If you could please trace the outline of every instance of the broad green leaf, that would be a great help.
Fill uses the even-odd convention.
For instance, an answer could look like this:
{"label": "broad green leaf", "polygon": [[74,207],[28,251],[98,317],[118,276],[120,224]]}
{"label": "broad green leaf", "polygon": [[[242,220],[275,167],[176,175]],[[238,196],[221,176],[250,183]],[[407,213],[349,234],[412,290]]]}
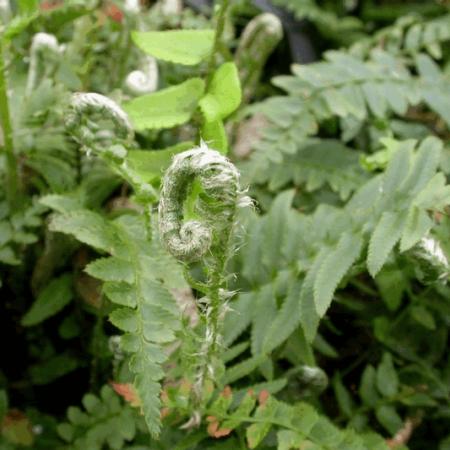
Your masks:
{"label": "broad green leaf", "polygon": [[237,67],[233,62],[227,62],[220,66],[214,74],[204,96],[199,102],[199,106],[203,113],[206,122],[213,122],[219,120],[223,120],[238,108],[240,104],[242,96],[240,82]]}
{"label": "broad green leaf", "polygon": [[201,132],[201,137],[203,141],[205,141],[208,146],[209,147],[220,152],[225,155],[228,153],[228,141],[225,129],[221,119],[211,122],[206,122],[202,125]]}
{"label": "broad green leaf", "polygon": [[203,80],[199,78],[191,78],[180,84],[153,93],[138,97],[124,104],[123,109],[128,115],[135,129],[139,130],[168,128],[185,123],[190,119],[197,106],[199,100],[203,95],[205,84]]}
{"label": "broad green leaf", "polygon": [[397,212],[384,212],[375,228],[370,240],[367,262],[367,266],[372,277],[375,277],[386,261],[391,251],[400,238],[407,218],[407,211],[402,210]]}
{"label": "broad green leaf", "polygon": [[150,182],[160,178],[171,163],[173,156],[184,151],[194,147],[194,143],[190,142],[185,142],[160,150],[132,150],[127,153],[127,161],[133,170],[140,175],[143,180],[147,182]]}
{"label": "broad green leaf", "polygon": [[59,312],[73,299],[72,278],[70,274],[65,274],[58,278],[52,280],[41,292],[32,306],[22,318],[20,323],[24,326],[31,326],[36,325]]}
{"label": "broad green leaf", "polygon": [[359,256],[362,246],[362,241],[361,236],[351,233],[344,233],[340,239],[335,248],[331,250],[319,269],[314,284],[314,300],[317,312],[320,318],[324,315],[332,300],[334,292],[344,276]]}
{"label": "broad green leaf", "polygon": [[379,391],[383,396],[388,397],[392,397],[396,395],[398,391],[399,382],[397,374],[393,362],[392,357],[390,353],[384,353],[381,362],[378,367],[376,373],[376,379],[377,387]]}
{"label": "broad green leaf", "polygon": [[135,44],[142,50],[158,59],[185,65],[194,65],[198,64],[210,55],[214,44],[215,30],[167,30],[169,31],[132,32],[132,38]]}

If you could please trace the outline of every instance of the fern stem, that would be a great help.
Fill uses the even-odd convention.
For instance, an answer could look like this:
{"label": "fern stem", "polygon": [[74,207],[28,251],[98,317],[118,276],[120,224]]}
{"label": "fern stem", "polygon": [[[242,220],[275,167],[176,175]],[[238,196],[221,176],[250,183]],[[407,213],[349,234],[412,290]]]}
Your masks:
{"label": "fern stem", "polygon": [[230,0],[222,0],[219,11],[217,19],[216,33],[215,34],[214,43],[212,52],[208,67],[207,86],[208,86],[212,78],[212,76],[216,67],[216,58],[217,54],[221,52],[221,46],[222,38],[225,27],[226,17],[230,4]]}
{"label": "fern stem", "polygon": [[4,55],[4,41],[0,38],[0,120],[3,131],[4,139],[4,149],[6,157],[7,171],[7,196],[9,205],[12,210],[16,209],[18,202],[17,194],[19,190],[19,181],[17,161],[14,152],[13,133],[10,116],[8,94],[8,88],[6,76],[6,71]]}

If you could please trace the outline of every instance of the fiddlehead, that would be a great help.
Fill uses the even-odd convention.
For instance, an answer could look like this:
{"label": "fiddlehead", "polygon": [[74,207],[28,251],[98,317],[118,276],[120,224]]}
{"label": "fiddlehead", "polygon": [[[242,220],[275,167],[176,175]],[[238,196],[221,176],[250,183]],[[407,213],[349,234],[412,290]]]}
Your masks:
{"label": "fiddlehead", "polygon": [[48,69],[49,64],[44,65],[41,60],[42,54],[46,53],[55,57],[61,53],[62,49],[58,44],[58,42],[55,36],[44,32],[41,32],[34,35],[30,49],[30,61],[26,89],[26,94],[30,95],[33,90],[37,87],[40,73],[40,66],[44,66],[44,69]]}
{"label": "fiddlehead", "polygon": [[[239,195],[239,175],[235,166],[217,151],[209,149],[206,145],[182,153],[176,156],[166,173],[163,182],[159,210],[161,238],[171,254],[182,261],[197,261],[208,253],[217,258],[225,251],[232,226]],[[203,190],[197,205],[197,213],[203,218],[203,222],[195,221],[189,221],[183,224],[183,205],[194,179],[198,180]]]}
{"label": "fiddlehead", "polygon": [[144,61],[141,70],[132,71],[127,77],[125,81],[125,88],[132,96],[138,96],[150,93],[156,91],[158,86],[158,67],[156,59],[150,56],[147,56]]}
{"label": "fiddlehead", "polygon": [[[96,150],[100,152],[108,152],[117,158],[122,159],[126,156],[126,149],[132,141],[134,136],[131,124],[125,112],[112,100],[102,95],[95,93],[77,93],[72,95],[70,105],[65,117],[65,124],[68,131],[74,138],[88,153],[92,150]],[[114,131],[104,130],[100,128],[99,124],[90,119],[90,117],[97,116],[100,120],[110,120],[114,126]]]}
{"label": "fiddlehead", "polygon": [[[205,295],[200,301],[201,305],[200,312],[205,329],[198,357],[198,369],[195,376],[194,392],[196,409],[191,420],[198,424],[198,410],[201,406],[203,387],[206,379],[214,380],[216,359],[221,337],[220,326],[227,308],[229,294],[226,290],[224,271],[230,247],[230,237],[234,222],[236,210],[240,203],[239,174],[234,165],[217,151],[209,149],[204,143],[199,147],[176,155],[163,180],[159,209],[159,222],[161,238],[171,254],[182,261],[187,262],[202,260],[207,270],[207,279]],[[194,220],[183,223],[183,205],[196,180],[203,190],[198,197],[196,208],[197,215],[201,217],[202,221]]]}
{"label": "fiddlehead", "polygon": [[283,38],[283,30],[282,25],[278,17],[270,13],[265,13],[257,16],[247,24],[241,36],[238,48],[236,54],[236,63],[239,69],[239,74],[243,88],[244,98],[247,101],[251,98],[258,82],[262,71],[270,55]]}

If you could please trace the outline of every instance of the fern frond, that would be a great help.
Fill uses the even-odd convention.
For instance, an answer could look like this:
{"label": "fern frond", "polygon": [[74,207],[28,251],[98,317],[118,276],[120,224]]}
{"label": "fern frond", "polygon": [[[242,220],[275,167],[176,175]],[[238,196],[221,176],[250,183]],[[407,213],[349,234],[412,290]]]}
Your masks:
{"label": "fern frond", "polygon": [[[122,338],[122,349],[131,355],[130,368],[135,375],[134,384],[142,403],[142,409],[150,432],[154,437],[159,434],[160,426],[161,388],[160,381],[164,375],[162,365],[168,358],[164,346],[175,339],[175,334],[181,325],[181,315],[175,300],[168,289],[173,286],[172,281],[176,280],[175,286],[180,286],[182,278],[179,267],[158,247],[157,240],[148,241],[146,224],[144,218],[133,216],[123,216],[112,222],[91,211],[81,210],[58,215],[52,220],[52,229],[73,235],[85,243],[117,255],[98,259],[88,265],[85,271],[104,282],[104,294],[119,307],[112,311],[110,319],[113,324],[125,333]],[[91,236],[103,236],[103,240],[95,239]],[[173,273],[167,271],[167,267],[172,267]],[[82,227],[79,220],[83,221]]]}
{"label": "fern frond", "polygon": [[103,386],[98,397],[89,393],[83,396],[82,402],[84,410],[78,407],[70,407],[67,412],[68,421],[58,425],[58,433],[63,440],[69,444],[71,449],[78,450],[88,449],[95,450],[102,450],[107,444],[109,448],[117,449],[122,448],[125,443],[131,441],[134,437],[136,433],[136,421],[135,414],[131,408],[126,405],[122,404],[119,398],[109,386]]}

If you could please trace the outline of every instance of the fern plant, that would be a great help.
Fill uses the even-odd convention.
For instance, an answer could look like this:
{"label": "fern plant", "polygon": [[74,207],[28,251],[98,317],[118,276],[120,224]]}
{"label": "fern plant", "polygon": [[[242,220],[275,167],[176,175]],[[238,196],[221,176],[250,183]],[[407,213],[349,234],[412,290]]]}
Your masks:
{"label": "fern plant", "polygon": [[[1,323],[6,343],[0,377],[0,448],[149,450],[252,449],[421,449],[431,445],[447,449],[450,372],[448,365],[448,326],[450,319],[448,212],[449,197],[447,16],[442,5],[431,5],[428,16],[409,15],[398,20],[386,19],[387,8],[371,9],[372,2],[336,4],[320,1],[273,1],[314,24],[301,31],[312,36],[318,51],[335,43],[352,43],[351,47],[326,52],[319,63],[293,66],[292,75],[275,76],[272,87],[265,80],[283,71],[288,42],[282,39],[280,21],[245,2],[219,2],[211,17],[162,0],[149,7],[140,2],[39,2],[24,0],[1,14],[0,106],[2,131],[0,173],[7,189],[0,196]],[[50,47],[27,60],[34,37],[45,33]],[[143,86],[128,83],[135,78],[154,82]],[[383,20],[390,26],[374,32]],[[247,150],[237,152],[244,138]]]}

